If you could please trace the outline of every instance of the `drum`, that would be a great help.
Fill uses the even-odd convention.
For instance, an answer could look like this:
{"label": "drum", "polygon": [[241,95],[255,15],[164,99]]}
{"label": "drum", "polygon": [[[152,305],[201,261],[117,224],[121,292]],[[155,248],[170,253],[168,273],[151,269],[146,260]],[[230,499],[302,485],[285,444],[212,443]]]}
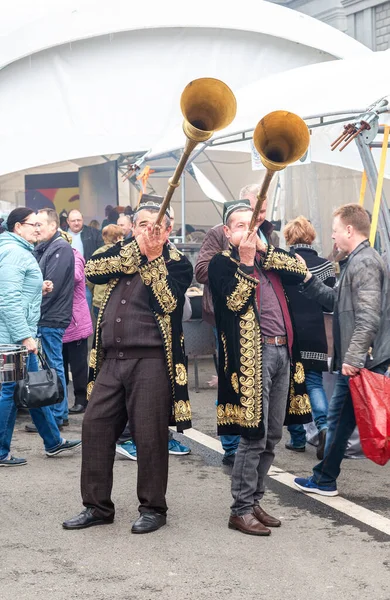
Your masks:
{"label": "drum", "polygon": [[28,354],[27,350],[24,346],[0,344],[0,383],[16,382],[25,378],[27,373],[26,363]]}

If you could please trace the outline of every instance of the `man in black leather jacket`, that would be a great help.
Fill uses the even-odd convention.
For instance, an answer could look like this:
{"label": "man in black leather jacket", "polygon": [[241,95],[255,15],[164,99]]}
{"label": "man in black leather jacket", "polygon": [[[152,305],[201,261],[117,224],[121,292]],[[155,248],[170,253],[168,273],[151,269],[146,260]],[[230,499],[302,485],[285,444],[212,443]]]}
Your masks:
{"label": "man in black leather jacket", "polygon": [[328,422],[328,431],[324,459],[314,467],[312,478],[295,478],[295,484],[303,491],[328,496],[338,495],[336,482],[348,441],[356,425],[356,421],[349,386],[349,378],[355,376],[364,367],[379,373],[386,373],[390,360],[390,294],[389,277],[384,264],[378,253],[371,247],[368,239],[370,231],[370,222],[366,211],[357,204],[347,204],[335,210],[332,237],[340,251],[345,251],[348,257],[337,286],[333,289],[329,288],[308,271],[303,287],[303,293],[308,297],[316,300],[330,311],[334,311],[333,328],[334,347],[333,370],[339,370],[337,382],[329,405]]}

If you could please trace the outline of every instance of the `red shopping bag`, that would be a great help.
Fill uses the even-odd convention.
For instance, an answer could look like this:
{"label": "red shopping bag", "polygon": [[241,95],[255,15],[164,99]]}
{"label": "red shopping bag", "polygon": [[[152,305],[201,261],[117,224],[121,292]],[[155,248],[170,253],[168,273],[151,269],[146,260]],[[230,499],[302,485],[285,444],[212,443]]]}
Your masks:
{"label": "red shopping bag", "polygon": [[357,376],[350,378],[349,383],[362,448],[365,456],[377,464],[384,466],[390,458],[390,378],[384,376],[366,369],[362,369]]}

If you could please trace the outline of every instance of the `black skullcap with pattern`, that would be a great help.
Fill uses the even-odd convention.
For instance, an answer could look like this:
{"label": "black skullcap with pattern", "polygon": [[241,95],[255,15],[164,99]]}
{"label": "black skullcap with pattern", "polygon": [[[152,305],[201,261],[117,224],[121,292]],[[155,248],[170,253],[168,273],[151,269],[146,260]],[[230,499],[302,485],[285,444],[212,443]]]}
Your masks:
{"label": "black skullcap with pattern", "polygon": [[225,225],[229,217],[237,210],[247,209],[251,210],[251,206],[248,199],[242,199],[234,201],[225,202],[223,212],[223,222]]}

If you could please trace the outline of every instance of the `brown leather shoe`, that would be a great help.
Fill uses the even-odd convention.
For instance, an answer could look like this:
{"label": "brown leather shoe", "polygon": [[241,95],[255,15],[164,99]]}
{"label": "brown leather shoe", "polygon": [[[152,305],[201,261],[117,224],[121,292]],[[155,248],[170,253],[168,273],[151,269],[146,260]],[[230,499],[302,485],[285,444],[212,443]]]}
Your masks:
{"label": "brown leather shoe", "polygon": [[258,521],[262,524],[268,527],[280,527],[281,525],[281,521],[273,517],[265,512],[259,505],[255,505],[253,508],[253,514]]}
{"label": "brown leather shoe", "polygon": [[245,534],[261,536],[269,536],[272,532],[256,519],[252,513],[249,513],[241,516],[237,516],[231,515],[229,519],[228,526],[231,529],[238,530]]}

